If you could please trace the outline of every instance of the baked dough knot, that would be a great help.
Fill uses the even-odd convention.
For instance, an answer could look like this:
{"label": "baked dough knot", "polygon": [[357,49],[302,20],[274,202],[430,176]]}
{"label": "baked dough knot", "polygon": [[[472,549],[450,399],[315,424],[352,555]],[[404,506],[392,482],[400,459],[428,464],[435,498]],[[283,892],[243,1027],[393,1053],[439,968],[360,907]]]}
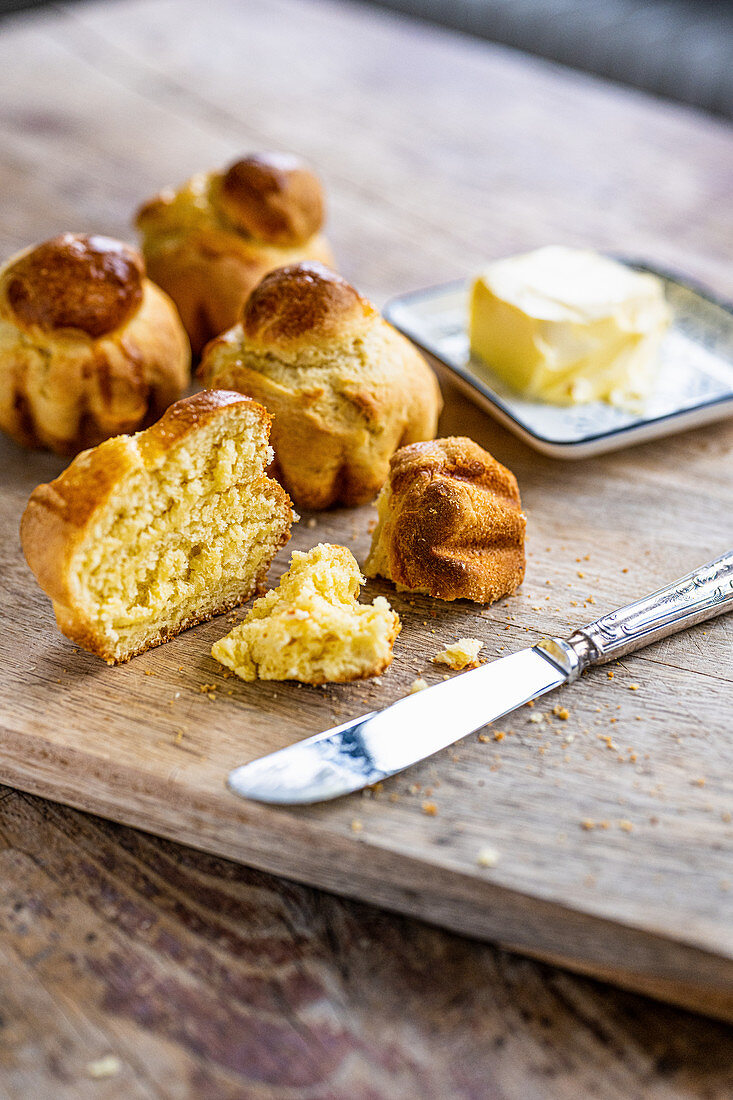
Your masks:
{"label": "baked dough knot", "polygon": [[324,197],[322,185],[313,172],[297,157],[291,154],[254,154],[237,161],[228,168],[222,178],[219,202],[223,211],[240,232],[281,247],[292,247],[305,244],[324,224]]}
{"label": "baked dough knot", "polygon": [[323,353],[326,342],[346,340],[366,333],[368,328],[379,316],[378,311],[343,278],[320,263],[303,262],[278,269],[264,278],[253,291],[244,305],[242,316],[243,333],[249,344],[270,352],[275,349],[282,354],[295,354],[306,349]]}
{"label": "baked dough knot", "polygon": [[69,328],[79,330],[94,338],[107,334],[120,326],[138,309],[143,297],[144,264],[140,254],[121,242],[105,237],[65,233],[31,249],[12,262],[5,273],[4,290],[9,309],[17,324],[27,330],[37,326],[47,332]]}

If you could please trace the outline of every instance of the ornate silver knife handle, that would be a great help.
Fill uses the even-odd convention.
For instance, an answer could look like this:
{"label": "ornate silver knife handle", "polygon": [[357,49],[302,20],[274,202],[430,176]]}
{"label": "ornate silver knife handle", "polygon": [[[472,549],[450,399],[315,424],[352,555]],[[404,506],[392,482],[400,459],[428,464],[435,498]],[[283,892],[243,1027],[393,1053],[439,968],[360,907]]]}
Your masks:
{"label": "ornate silver knife handle", "polygon": [[567,639],[545,639],[537,646],[574,680],[587,666],[601,664],[629,653],[676,632],[733,609],[733,549],[716,559],[652,594],[612,612],[577,630]]}

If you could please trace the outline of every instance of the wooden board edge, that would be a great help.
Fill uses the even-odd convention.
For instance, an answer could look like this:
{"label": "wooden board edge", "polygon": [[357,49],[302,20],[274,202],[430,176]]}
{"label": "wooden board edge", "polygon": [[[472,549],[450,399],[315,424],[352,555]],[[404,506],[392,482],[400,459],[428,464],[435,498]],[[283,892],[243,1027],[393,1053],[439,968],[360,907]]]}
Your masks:
{"label": "wooden board edge", "polygon": [[[484,879],[478,879],[373,846],[365,849],[365,858],[354,863],[354,836],[331,836],[329,850],[324,850],[322,833],[312,821],[298,821],[299,846],[297,859],[293,859],[293,834],[282,833],[282,819],[267,807],[233,799],[226,812],[211,799],[207,804],[180,783],[142,782],[139,774],[102,759],[106,775],[94,774],[84,756],[86,788],[82,796],[78,792],[78,776],[66,781],[63,774],[74,774],[72,748],[55,755],[48,744],[36,760],[29,760],[23,736],[3,729],[4,765],[0,781],[27,793],[44,797],[289,879],[405,915],[477,939],[494,942],[510,950],[733,1024],[733,958],[546,900],[535,898]],[[115,769],[120,777],[128,773],[124,799],[116,795]],[[129,785],[134,778],[135,805],[130,804]],[[185,806],[188,819],[183,820],[176,809]],[[399,883],[394,874],[396,858],[400,863]],[[14,747],[20,758],[14,761],[8,751]]]}

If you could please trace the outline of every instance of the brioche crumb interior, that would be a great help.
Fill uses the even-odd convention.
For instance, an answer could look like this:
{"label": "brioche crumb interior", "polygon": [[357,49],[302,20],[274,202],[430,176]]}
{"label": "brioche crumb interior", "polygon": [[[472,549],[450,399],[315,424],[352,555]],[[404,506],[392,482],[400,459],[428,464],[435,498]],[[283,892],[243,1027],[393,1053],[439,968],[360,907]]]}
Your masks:
{"label": "brioche crumb interior", "polygon": [[351,680],[377,675],[391,663],[393,642],[400,628],[399,618],[384,597],[376,597],[372,605],[360,604],[357,599],[363,579],[353,554],[346,547],[320,544],[307,553],[294,551],[290,568],[277,587],[255,602],[245,621],[212,646],[212,655],[244,680],[296,680],[313,684]]}
{"label": "brioche crumb interior", "polygon": [[72,581],[79,604],[115,660],[133,654],[161,632],[164,636],[247,599],[257,587],[290,524],[290,512],[284,517],[280,490],[263,472],[272,455],[260,420],[244,406],[235,406],[224,415],[190,433],[164,455],[147,455],[143,434],[128,441],[132,468],[97,515],[72,563]]}

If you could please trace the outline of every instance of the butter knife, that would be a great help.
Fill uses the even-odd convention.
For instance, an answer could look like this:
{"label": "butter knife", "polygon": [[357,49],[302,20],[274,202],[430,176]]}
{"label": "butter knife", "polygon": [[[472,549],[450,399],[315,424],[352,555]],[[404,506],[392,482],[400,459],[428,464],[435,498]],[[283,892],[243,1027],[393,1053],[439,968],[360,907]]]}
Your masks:
{"label": "butter knife", "polygon": [[400,772],[524,704],[567,682],[573,682],[586,668],[619,658],[673,633],[733,609],[733,549],[676,582],[576,630],[566,639],[544,638],[533,647],[499,659],[401,699],[380,711],[372,712],[232,770],[227,781],[231,791],[246,798],[268,803],[303,804],[332,799],[361,789]]}

